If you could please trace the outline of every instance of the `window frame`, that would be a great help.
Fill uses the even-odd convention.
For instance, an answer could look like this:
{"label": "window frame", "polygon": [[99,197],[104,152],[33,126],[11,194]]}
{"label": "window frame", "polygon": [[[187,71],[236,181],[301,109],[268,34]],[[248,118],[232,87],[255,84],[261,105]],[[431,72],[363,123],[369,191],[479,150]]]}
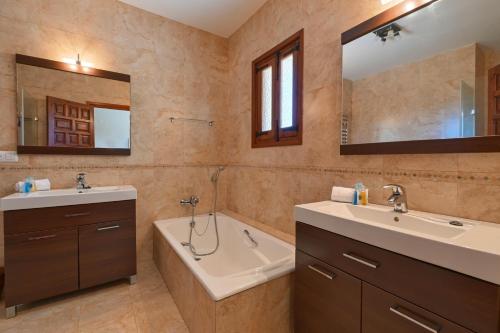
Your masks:
{"label": "window frame", "polygon": [[[258,148],[297,145],[302,145],[303,111],[303,94],[304,30],[302,29],[272,49],[256,59],[252,63],[252,129],[251,133],[252,137],[252,148]],[[292,117],[295,125],[291,127],[285,128],[280,128],[281,103],[280,68],[282,59],[293,53],[294,55],[293,109]],[[272,127],[270,131],[262,132],[262,78],[261,71],[271,65],[273,71],[272,98]]]}

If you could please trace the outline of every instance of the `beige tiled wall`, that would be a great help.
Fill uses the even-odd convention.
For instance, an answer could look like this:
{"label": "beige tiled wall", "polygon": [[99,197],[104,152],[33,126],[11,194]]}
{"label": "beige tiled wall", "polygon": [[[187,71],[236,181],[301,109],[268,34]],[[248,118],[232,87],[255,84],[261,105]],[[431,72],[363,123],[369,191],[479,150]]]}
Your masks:
{"label": "beige tiled wall", "polygon": [[[468,85],[471,89],[475,89],[476,73],[476,57],[477,47],[475,43],[461,48],[439,54],[413,63],[397,66],[389,70],[371,75],[352,81],[350,85],[345,85],[345,78],[343,88],[346,99],[343,108],[350,104],[350,110],[349,143],[353,144],[374,142],[437,139],[460,136],[462,91],[462,83]],[[484,128],[480,128],[481,133],[485,133]],[[348,101],[348,94],[352,95]]]}
{"label": "beige tiled wall", "polygon": [[[379,187],[390,182],[398,182],[408,187],[410,208],[483,220],[500,223],[500,154],[463,154],[376,156],[343,156],[339,155],[341,99],[341,56],[340,33],[380,12],[397,1],[383,7],[378,0],[270,0],[229,39],[230,95],[227,117],[226,161],[234,166],[229,173],[226,208],[289,233],[294,234],[293,204],[329,199],[331,185],[351,186],[357,181],[363,181],[370,189],[371,202],[384,203],[385,194]],[[254,149],[250,147],[251,77],[250,63],[253,59],[303,27],[305,32],[304,101],[304,144],[297,147]]]}
{"label": "beige tiled wall", "polygon": [[[72,179],[78,171],[88,171],[91,185],[132,184],[138,188],[138,240],[141,258],[151,258],[152,223],[155,219],[186,215],[190,213],[177,205],[178,198],[195,193],[202,197],[200,212],[209,210],[212,192],[209,176],[213,165],[223,163],[230,165],[221,179],[224,190],[220,206],[289,234],[294,234],[293,204],[327,199],[332,184],[349,186],[361,179],[371,190],[371,200],[382,204],[385,196],[379,186],[396,180],[409,188],[410,208],[480,219],[500,223],[500,154],[462,154],[407,156],[339,156],[339,137],[341,102],[341,56],[340,33],[383,10],[379,0],[270,0],[228,40],[223,39],[134,8],[114,0],[3,0],[0,11],[0,150],[15,150],[17,133],[15,114],[15,75],[14,54],[18,53],[59,60],[80,53],[82,58],[101,68],[132,74],[132,157],[23,156],[15,165],[0,165],[0,195],[10,194],[14,182],[27,176],[50,177],[56,187],[73,186]],[[301,28],[305,28],[304,144],[298,147],[251,149],[250,132],[251,61]],[[169,122],[170,115],[216,120],[215,129],[201,123]]]}
{"label": "beige tiled wall", "polygon": [[[3,0],[0,7],[0,150],[15,150],[17,142],[15,53],[58,60],[76,57],[78,52],[83,60],[103,69],[131,74],[132,155],[128,157],[21,156],[20,162],[12,165],[0,164],[0,196],[11,193],[15,182],[29,175],[50,178],[55,188],[70,187],[77,172],[87,171],[90,185],[132,184],[138,188],[138,246],[140,258],[151,258],[152,223],[155,219],[173,217],[190,214],[176,203],[182,197],[197,193],[202,198],[200,211],[208,211],[211,204],[212,186],[209,180],[210,166],[219,163],[219,130],[202,123],[176,121],[172,124],[169,119],[171,115],[218,121],[220,111],[227,109],[228,41],[210,34],[143,11],[114,0]],[[4,254],[0,253],[0,263]]]}

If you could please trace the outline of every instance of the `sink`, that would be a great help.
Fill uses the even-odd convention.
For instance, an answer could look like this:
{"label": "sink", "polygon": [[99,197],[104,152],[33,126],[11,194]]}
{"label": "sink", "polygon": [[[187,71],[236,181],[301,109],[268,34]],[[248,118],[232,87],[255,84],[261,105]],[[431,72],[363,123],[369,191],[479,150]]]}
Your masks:
{"label": "sink", "polygon": [[[362,220],[368,222],[376,223],[402,231],[410,231],[440,238],[455,238],[460,236],[473,227],[473,223],[456,221],[456,219],[447,219],[432,217],[419,216],[412,213],[405,214],[397,213],[390,207],[378,206],[364,206],[344,205],[347,212],[352,215],[352,218]],[[331,205],[326,205],[317,209],[328,214],[333,213],[339,209]],[[455,225],[453,224],[460,224],[460,226]],[[450,225],[450,222],[455,223]]]}
{"label": "sink", "polygon": [[47,191],[40,191],[28,193],[16,193],[0,199],[0,210],[6,211],[13,210],[40,208],[62,206],[118,201],[129,200],[135,200],[137,197],[137,191],[133,186],[127,185],[122,186],[114,186],[94,187],[90,189],[78,190],[74,188],[70,189],[59,189]]}
{"label": "sink", "polygon": [[500,285],[500,225],[491,223],[429,213],[411,210],[405,214],[394,212],[393,207],[377,205],[355,206],[349,203],[342,203],[327,201],[295,206],[295,217],[296,221],[394,252]]}

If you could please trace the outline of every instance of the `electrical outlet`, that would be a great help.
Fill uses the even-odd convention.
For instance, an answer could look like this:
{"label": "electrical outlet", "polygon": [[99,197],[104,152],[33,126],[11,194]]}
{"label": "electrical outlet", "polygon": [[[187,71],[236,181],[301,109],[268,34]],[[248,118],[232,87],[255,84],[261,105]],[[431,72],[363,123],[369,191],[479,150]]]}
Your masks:
{"label": "electrical outlet", "polygon": [[18,155],[16,151],[0,151],[0,163],[11,163],[18,162],[19,160]]}

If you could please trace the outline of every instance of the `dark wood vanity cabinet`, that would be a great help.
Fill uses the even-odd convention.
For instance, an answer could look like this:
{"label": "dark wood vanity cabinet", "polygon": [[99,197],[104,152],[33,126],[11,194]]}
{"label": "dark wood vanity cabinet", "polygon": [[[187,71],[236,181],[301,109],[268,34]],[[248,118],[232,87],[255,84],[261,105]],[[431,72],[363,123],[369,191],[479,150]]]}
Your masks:
{"label": "dark wood vanity cabinet", "polygon": [[65,230],[52,230],[5,236],[6,296],[6,305],[22,304],[59,294],[78,290],[78,234],[76,228]]}
{"label": "dark wood vanity cabinet", "polygon": [[[310,332],[415,333],[422,332],[457,333],[467,332],[488,333],[500,333],[500,286],[414,259],[298,222],[297,225],[295,301],[295,325],[297,333]],[[338,287],[347,280],[358,282],[359,288]],[[349,329],[338,329],[336,325],[346,325],[350,324]],[[320,272],[332,272],[332,280]],[[340,309],[337,302],[342,303],[348,310]],[[353,304],[361,305],[357,311]],[[359,326],[354,326],[352,322],[357,322]],[[310,269],[309,265],[320,270]]]}
{"label": "dark wood vanity cabinet", "polygon": [[333,332],[354,333],[360,332],[361,298],[361,281],[298,250],[296,256],[295,286],[296,320],[295,332]]}
{"label": "dark wood vanity cabinet", "polygon": [[80,253],[79,257],[80,277],[80,288],[85,288],[115,280],[119,277],[122,277],[135,275],[136,270],[135,231],[135,223],[131,220],[122,220],[79,227],[79,245]]}
{"label": "dark wood vanity cabinet", "polygon": [[433,332],[448,333],[471,333],[472,331],[466,329],[433,313],[366,283],[363,283],[363,294],[362,299],[363,309],[362,318],[363,328],[362,333],[385,333],[390,332],[413,333]]}
{"label": "dark wood vanity cabinet", "polygon": [[136,272],[136,251],[135,200],[23,210],[9,211],[4,212],[5,253],[5,302],[7,308],[62,294],[119,279],[134,276]]}

